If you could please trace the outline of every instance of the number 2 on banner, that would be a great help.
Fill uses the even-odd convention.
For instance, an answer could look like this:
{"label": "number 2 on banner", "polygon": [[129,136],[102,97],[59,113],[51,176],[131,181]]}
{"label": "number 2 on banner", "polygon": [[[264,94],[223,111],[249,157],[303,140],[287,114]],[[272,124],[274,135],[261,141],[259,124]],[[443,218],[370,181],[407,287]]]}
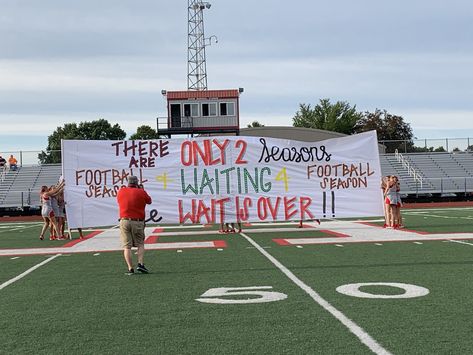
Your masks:
{"label": "number 2 on banner", "polygon": [[287,175],[287,173],[286,168],[282,168],[282,169],[277,175],[275,179],[276,181],[280,181],[284,182],[284,184],[285,192],[288,192],[288,186],[289,178]]}
{"label": "number 2 on banner", "polygon": [[[260,291],[263,290],[272,289],[272,286],[255,286],[251,287],[230,287],[212,288],[203,293],[200,297],[195,300],[203,303],[224,304],[240,304],[261,303],[278,301],[286,299],[287,295],[283,293],[271,291]],[[223,296],[236,296],[239,295],[260,296],[256,298],[238,298],[234,299],[230,298],[219,298]]]}

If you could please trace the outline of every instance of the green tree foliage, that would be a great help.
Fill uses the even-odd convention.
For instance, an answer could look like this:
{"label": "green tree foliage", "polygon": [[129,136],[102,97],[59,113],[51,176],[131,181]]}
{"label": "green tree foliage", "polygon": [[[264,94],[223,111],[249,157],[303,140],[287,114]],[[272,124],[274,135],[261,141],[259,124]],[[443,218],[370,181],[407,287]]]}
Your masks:
{"label": "green tree foliage", "polygon": [[260,127],[264,127],[264,125],[257,121],[253,121],[252,123],[247,125],[247,128],[253,128]]}
{"label": "green tree foliage", "polygon": [[132,134],[129,139],[132,140],[136,140],[143,139],[141,140],[157,139],[159,138],[158,134],[155,129],[154,129],[147,125],[143,125],[138,127],[136,133]]}
{"label": "green tree foliage", "polygon": [[409,123],[405,122],[402,116],[393,115],[384,110],[375,109],[375,112],[365,112],[360,120],[356,123],[355,130],[356,133],[367,132],[365,131],[376,130],[379,141],[390,141],[388,142],[382,142],[386,147],[386,153],[394,152],[397,148],[400,151],[412,151],[414,146],[413,139],[413,133]]}
{"label": "green tree foliage", "polygon": [[330,99],[322,99],[313,109],[310,104],[300,104],[299,109],[293,118],[293,126],[333,131],[346,134],[353,134],[354,132],[355,125],[362,117],[362,113],[356,111],[356,106],[351,107],[346,101],[338,101],[334,104],[330,103]]}
{"label": "green tree foliage", "polygon": [[111,125],[106,119],[101,119],[89,122],[82,122],[78,125],[75,123],[67,123],[62,127],[58,127],[48,138],[48,144],[46,151],[42,151],[37,157],[42,164],[61,163],[61,140],[64,139],[91,140],[123,140],[126,136],[126,132],[120,128],[119,124]]}

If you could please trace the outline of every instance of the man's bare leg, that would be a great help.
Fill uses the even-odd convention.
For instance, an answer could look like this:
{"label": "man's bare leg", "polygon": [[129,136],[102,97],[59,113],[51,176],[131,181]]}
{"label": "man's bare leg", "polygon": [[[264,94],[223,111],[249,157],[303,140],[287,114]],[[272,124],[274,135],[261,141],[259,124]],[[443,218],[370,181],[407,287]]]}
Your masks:
{"label": "man's bare leg", "polygon": [[132,256],[131,249],[126,249],[125,247],[124,252],[124,257],[128,267],[128,271],[129,270],[133,269],[132,258]]}
{"label": "man's bare leg", "polygon": [[145,250],[144,245],[142,245],[138,247],[137,251],[138,259],[138,263],[142,265],[144,264],[143,259],[144,261],[144,252]]}

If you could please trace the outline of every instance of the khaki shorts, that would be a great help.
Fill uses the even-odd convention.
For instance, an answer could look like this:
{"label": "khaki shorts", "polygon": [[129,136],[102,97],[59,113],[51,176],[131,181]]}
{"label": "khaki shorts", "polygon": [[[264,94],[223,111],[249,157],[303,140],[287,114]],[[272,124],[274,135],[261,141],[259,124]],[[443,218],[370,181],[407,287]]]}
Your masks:
{"label": "khaki shorts", "polygon": [[144,231],[145,225],[144,221],[139,221],[125,220],[121,219],[120,222],[120,238],[123,249],[129,249],[132,247],[138,247],[143,245],[145,237]]}

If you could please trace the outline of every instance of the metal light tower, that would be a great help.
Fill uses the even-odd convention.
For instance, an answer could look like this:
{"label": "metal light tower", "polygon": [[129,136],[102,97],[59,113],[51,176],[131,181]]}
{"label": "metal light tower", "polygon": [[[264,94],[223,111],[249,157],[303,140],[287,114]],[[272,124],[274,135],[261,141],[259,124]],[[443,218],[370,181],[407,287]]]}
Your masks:
{"label": "metal light tower", "polygon": [[188,0],[188,71],[187,82],[188,90],[207,90],[206,56],[205,49],[206,45],[210,45],[213,37],[217,43],[217,39],[214,35],[209,38],[205,38],[204,31],[204,24],[203,13],[204,9],[210,9],[211,3],[194,0]]}

